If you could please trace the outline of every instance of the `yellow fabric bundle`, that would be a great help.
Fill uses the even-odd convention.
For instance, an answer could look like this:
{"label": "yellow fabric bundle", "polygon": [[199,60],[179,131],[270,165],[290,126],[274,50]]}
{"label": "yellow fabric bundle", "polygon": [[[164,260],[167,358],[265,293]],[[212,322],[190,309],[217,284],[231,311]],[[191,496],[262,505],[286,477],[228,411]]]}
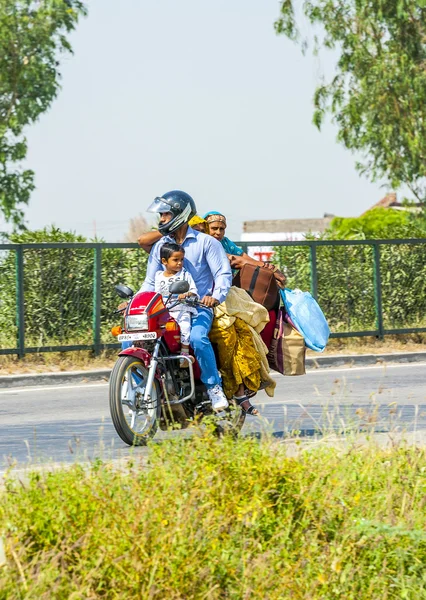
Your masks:
{"label": "yellow fabric bundle", "polygon": [[211,341],[217,345],[225,395],[230,398],[235,394],[240,384],[253,391],[258,391],[261,381],[268,384],[265,390],[269,396],[273,396],[276,383],[269,375],[269,365],[266,357],[268,350],[259,334],[269,321],[268,310],[253,301],[246,291],[232,286],[224,302],[215,308],[215,316],[210,334]]}

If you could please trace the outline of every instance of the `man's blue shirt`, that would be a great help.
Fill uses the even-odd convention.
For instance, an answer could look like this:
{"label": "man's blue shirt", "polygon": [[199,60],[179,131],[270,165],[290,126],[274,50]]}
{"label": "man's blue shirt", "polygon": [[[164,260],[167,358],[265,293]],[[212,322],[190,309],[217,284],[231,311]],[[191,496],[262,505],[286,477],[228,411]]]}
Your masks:
{"label": "man's blue shirt", "polygon": [[[220,243],[212,237],[188,227],[187,233],[184,241],[181,245],[185,249],[184,268],[192,275],[200,298],[210,294],[221,303],[225,299],[231,285],[232,277],[230,263]],[[166,242],[176,243],[173,237],[165,236],[154,245],[149,256],[146,278],[140,291],[154,291],[155,272],[164,269],[160,259],[160,248]]]}

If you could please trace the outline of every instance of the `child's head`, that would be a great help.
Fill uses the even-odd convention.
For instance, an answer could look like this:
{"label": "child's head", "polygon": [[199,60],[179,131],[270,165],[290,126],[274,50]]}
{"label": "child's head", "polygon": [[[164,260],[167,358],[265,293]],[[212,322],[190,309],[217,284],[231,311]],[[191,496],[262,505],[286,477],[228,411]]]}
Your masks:
{"label": "child's head", "polygon": [[166,242],[161,246],[160,251],[160,258],[162,263],[165,267],[168,272],[177,273],[183,268],[184,253],[184,249],[179,245],[175,243],[170,243]]}

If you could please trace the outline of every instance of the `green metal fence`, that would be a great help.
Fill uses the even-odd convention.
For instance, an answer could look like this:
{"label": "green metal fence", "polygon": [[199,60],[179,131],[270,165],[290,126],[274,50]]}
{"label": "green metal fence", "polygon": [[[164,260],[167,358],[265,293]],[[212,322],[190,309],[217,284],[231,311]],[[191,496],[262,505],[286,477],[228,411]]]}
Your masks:
{"label": "green metal fence", "polygon": [[[136,244],[53,243],[49,244],[0,244],[0,354],[16,354],[21,357],[28,353],[88,349],[98,353],[105,348],[118,347],[110,333],[110,328],[119,321],[113,313],[118,301],[113,289],[115,284],[122,282],[137,290],[145,276],[147,256]],[[309,290],[317,298],[330,324],[333,337],[382,336],[389,334],[426,332],[426,239],[392,240],[273,242],[240,242],[246,252],[250,246],[272,247],[274,251],[274,260],[287,274],[289,287]]]}

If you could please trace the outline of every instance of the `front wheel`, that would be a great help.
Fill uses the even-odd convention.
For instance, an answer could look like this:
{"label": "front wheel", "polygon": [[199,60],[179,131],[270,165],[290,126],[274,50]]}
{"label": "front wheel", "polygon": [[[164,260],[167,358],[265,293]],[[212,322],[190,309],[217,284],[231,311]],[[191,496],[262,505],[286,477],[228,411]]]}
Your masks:
{"label": "front wheel", "polygon": [[145,388],[148,376],[148,371],[142,361],[130,356],[120,356],[117,361],[111,374],[109,389],[109,400],[111,417],[115,428],[119,436],[126,444],[138,446],[146,445],[149,439],[155,436],[161,412],[161,402],[158,382],[155,379],[152,387],[150,400],[145,404],[144,399]]}

